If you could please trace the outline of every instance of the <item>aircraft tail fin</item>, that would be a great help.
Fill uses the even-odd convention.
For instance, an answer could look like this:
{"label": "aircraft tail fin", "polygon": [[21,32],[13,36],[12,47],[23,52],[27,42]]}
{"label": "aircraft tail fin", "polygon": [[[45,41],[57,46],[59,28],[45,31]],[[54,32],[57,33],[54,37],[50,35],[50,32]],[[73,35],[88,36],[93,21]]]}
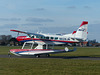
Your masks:
{"label": "aircraft tail fin", "polygon": [[75,34],[75,38],[84,40],[88,39],[87,38],[88,31],[87,33],[88,26],[88,22],[87,21],[83,21],[77,31],[75,31],[71,34]]}

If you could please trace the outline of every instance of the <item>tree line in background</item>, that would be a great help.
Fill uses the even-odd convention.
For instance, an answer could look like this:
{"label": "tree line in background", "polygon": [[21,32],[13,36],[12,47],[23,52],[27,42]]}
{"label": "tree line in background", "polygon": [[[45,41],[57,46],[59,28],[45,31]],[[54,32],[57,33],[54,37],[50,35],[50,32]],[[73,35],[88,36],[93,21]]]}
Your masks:
{"label": "tree line in background", "polygon": [[[0,46],[20,46],[24,44],[21,42],[17,41],[15,37],[12,37],[12,35],[0,35]],[[100,43],[97,42],[95,38],[94,40],[88,40],[87,44],[84,46],[96,46],[96,47],[100,46]],[[81,46],[78,44],[66,44],[69,46]]]}
{"label": "tree line in background", "polygon": [[12,37],[11,35],[0,35],[0,45],[8,45],[10,40]]}
{"label": "tree line in background", "polygon": [[12,37],[12,35],[0,35],[0,46],[18,46],[24,44],[22,43],[17,41],[15,37]]}

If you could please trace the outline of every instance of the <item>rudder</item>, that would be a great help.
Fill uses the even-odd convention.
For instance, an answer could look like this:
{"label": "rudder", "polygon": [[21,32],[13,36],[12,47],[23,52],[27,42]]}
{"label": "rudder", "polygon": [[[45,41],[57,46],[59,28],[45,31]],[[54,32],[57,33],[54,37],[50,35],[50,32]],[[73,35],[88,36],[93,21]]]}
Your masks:
{"label": "rudder", "polygon": [[88,34],[87,30],[88,26],[88,22],[87,21],[83,21],[82,23],[76,32],[75,37],[76,38],[84,40],[88,39],[87,38],[87,34]]}

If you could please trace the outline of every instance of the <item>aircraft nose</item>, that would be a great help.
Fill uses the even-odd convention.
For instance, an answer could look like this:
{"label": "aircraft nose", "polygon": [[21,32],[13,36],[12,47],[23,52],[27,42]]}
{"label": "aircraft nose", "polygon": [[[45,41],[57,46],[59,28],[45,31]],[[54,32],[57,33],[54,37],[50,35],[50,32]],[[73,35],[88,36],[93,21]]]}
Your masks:
{"label": "aircraft nose", "polygon": [[17,51],[15,49],[11,49],[10,52],[14,52],[13,53]]}
{"label": "aircraft nose", "polygon": [[14,54],[18,56],[21,56],[17,53],[19,53],[20,49],[12,49],[11,48],[10,53]]}

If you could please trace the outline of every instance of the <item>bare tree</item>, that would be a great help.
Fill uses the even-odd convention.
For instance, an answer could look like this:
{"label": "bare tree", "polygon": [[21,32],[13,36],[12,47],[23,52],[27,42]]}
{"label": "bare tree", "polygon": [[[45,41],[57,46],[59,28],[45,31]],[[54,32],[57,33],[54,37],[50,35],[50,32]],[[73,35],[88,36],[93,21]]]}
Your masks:
{"label": "bare tree", "polygon": [[0,44],[2,45],[6,45],[10,42],[8,41],[13,37],[10,35],[0,35]]}

